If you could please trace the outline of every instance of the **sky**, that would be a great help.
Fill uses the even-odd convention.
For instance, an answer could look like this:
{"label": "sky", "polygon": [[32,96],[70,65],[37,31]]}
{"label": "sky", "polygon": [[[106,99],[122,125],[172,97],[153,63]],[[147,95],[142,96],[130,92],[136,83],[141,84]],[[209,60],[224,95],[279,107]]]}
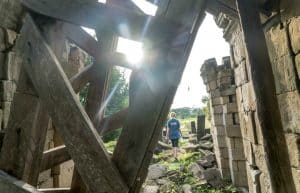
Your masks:
{"label": "sky", "polygon": [[223,57],[229,55],[229,44],[225,42],[223,38],[223,34],[222,29],[218,28],[214,20],[212,15],[208,14],[207,15],[200,28],[197,35],[185,70],[180,84],[177,91],[175,98],[172,105],[172,108],[187,107],[202,107],[201,98],[208,95],[206,91],[206,88],[200,76],[200,69],[205,60],[211,58],[216,58],[219,65],[220,65]]}
{"label": "sky", "polygon": [[[219,65],[221,64],[222,57],[229,55],[229,44],[225,42],[223,38],[223,34],[222,29],[218,28],[214,20],[212,15],[208,14],[207,15],[200,28],[197,35],[187,64],[181,81],[172,105],[172,108],[189,107],[201,107],[205,105],[201,103],[202,96],[207,96],[206,88],[200,76],[200,69],[205,60],[211,58],[216,58]],[[135,58],[142,55],[142,44],[140,43],[129,40],[123,38],[119,38],[118,42],[117,51],[126,54],[129,62],[133,62],[138,63],[141,58]],[[131,0],[137,5],[147,14],[151,15],[155,15],[156,9],[155,7],[144,0]],[[89,33],[93,35],[96,33],[92,30],[85,28]],[[130,71],[126,71],[127,79],[129,78]],[[105,3],[105,0],[97,0],[102,3]],[[141,54],[136,55],[137,52]]]}

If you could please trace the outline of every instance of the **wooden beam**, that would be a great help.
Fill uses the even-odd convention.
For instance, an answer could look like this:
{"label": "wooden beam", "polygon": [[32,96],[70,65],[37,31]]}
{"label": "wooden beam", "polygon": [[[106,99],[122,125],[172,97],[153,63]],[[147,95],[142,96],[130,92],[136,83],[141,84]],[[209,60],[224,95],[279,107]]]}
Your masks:
{"label": "wooden beam", "polygon": [[[161,130],[168,113],[179,83],[195,37],[199,26],[205,15],[205,1],[186,1],[184,5],[181,0],[174,0],[170,2],[175,4],[171,6],[177,9],[167,9],[167,18],[181,16],[178,20],[185,21],[189,19],[194,22],[188,21],[189,28],[184,32],[173,38],[169,45],[162,45],[151,48],[157,50],[158,56],[150,61],[145,61],[143,68],[139,71],[133,72],[130,80],[129,101],[129,110],[127,118],[113,155],[112,159],[116,164],[128,184],[130,193],[138,193],[146,177],[148,167],[152,157],[154,148],[156,147]],[[183,14],[179,12],[179,6],[186,6],[181,10],[185,10]],[[184,9],[187,7],[192,7],[193,9]],[[154,42],[153,45],[159,45]]]}
{"label": "wooden beam", "polygon": [[64,162],[71,160],[71,158],[67,151],[65,146],[64,145],[54,148],[51,149],[44,152],[43,155],[42,163],[40,168],[40,172],[47,170]]}
{"label": "wooden beam", "polygon": [[[176,30],[183,26],[183,24],[179,24],[168,21],[161,18],[153,17],[142,14],[138,14],[122,8],[117,5],[105,5],[100,3],[88,1],[60,0],[22,0],[23,5],[29,9],[37,13],[72,23],[76,25],[89,27],[90,28],[106,30],[110,30],[120,36],[131,39],[140,40],[146,37],[151,39],[153,37],[168,38],[167,34],[172,34],[177,33]],[[152,29],[147,31],[146,28]]]}
{"label": "wooden beam", "polygon": [[28,15],[22,30],[22,35],[19,42],[23,47],[24,54],[27,56],[29,63],[25,67],[43,103],[46,107],[52,119],[64,141],[68,151],[73,159],[83,179],[91,192],[99,193],[106,192],[118,193],[127,192],[128,188],[123,181],[118,171],[110,160],[100,137],[97,133],[91,122],[88,118],[76,96],[69,82],[53,52],[47,44],[32,18]]}
{"label": "wooden beam", "polygon": [[69,193],[70,189],[71,188],[49,188],[45,189],[40,189],[38,190],[44,193]]}
{"label": "wooden beam", "polygon": [[0,171],[0,187],[1,193],[42,193],[34,188],[34,187],[9,175],[1,170]]}
{"label": "wooden beam", "polygon": [[240,17],[240,23],[242,28],[247,54],[247,60],[249,63],[250,69],[250,73],[256,99],[256,110],[264,142],[265,157],[271,183],[271,191],[281,193],[294,193],[296,192],[291,171],[291,168],[288,157],[287,147],[284,135],[278,103],[276,94],[274,76],[272,72],[272,67],[269,56],[266,42],[261,23],[259,9],[259,5],[257,0],[237,0],[237,5]]}
{"label": "wooden beam", "polygon": [[100,123],[96,128],[99,134],[100,133],[101,135],[105,135],[105,133],[115,130],[119,128],[123,127],[124,124],[128,114],[128,108],[125,109],[120,111],[110,116],[108,116],[102,119]]}
{"label": "wooden beam", "polygon": [[93,68],[93,64],[86,66],[82,71],[72,77],[70,80],[71,83],[74,91],[76,93],[80,92],[81,89],[90,81]]}
{"label": "wooden beam", "polygon": [[[54,148],[44,152],[41,166],[40,171],[41,172],[49,169],[53,167],[61,164],[67,161],[71,160],[71,158],[68,153],[65,146],[61,146]],[[128,113],[128,108],[125,109],[120,111],[110,116],[108,116],[102,119],[102,120],[97,128],[98,133],[104,135],[108,132],[115,130],[119,128],[123,127],[126,118]]]}

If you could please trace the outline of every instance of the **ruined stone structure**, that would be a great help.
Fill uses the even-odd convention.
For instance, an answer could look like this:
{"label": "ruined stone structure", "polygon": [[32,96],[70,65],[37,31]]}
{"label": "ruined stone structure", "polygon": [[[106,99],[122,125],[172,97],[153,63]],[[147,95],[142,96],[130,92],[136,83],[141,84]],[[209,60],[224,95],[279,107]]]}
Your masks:
{"label": "ruined stone structure", "polygon": [[[204,65],[202,73],[211,96],[212,105],[214,146],[217,160],[222,176],[238,186],[248,187],[249,192],[260,192],[293,193],[300,192],[300,99],[299,95],[300,63],[300,4],[298,0],[281,1],[277,0],[198,0],[184,1],[180,0],[156,1],[158,7],[157,16],[151,17],[147,16],[130,1],[108,0],[106,4],[100,4],[93,0],[21,0],[2,0],[0,4],[0,100],[1,151],[0,156],[0,193],[27,193],[40,192],[35,187],[56,187],[70,186],[70,189],[48,189],[43,192],[82,192],[103,193],[139,192],[141,185],[145,179],[154,148],[161,132],[160,130],[171,104],[183,71],[197,31],[207,11],[215,16],[217,25],[224,29],[224,37],[231,47],[230,62],[225,58],[222,66],[218,66],[214,60],[208,60]],[[106,118],[100,110],[106,98],[109,79],[112,65],[119,65],[133,70],[130,82],[130,107]],[[148,56],[141,69],[137,69],[126,61],[124,55],[114,52],[117,36],[143,41]],[[99,134],[121,127],[123,130],[113,155],[108,155]],[[76,94],[89,82],[89,90],[85,108],[79,104]],[[83,52],[79,48],[95,59],[94,63],[82,68]],[[98,41],[85,32],[78,25],[96,29]],[[74,174],[63,171],[73,167],[73,160],[75,164]],[[69,181],[62,174],[74,175]]]}

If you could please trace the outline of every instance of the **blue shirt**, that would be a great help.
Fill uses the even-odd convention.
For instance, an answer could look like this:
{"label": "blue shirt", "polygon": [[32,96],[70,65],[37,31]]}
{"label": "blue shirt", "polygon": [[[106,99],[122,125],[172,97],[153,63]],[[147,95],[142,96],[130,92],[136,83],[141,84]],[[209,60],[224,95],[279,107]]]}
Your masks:
{"label": "blue shirt", "polygon": [[181,137],[179,129],[180,129],[180,124],[178,120],[173,118],[169,120],[167,124],[169,129],[169,138],[172,139],[179,139]]}

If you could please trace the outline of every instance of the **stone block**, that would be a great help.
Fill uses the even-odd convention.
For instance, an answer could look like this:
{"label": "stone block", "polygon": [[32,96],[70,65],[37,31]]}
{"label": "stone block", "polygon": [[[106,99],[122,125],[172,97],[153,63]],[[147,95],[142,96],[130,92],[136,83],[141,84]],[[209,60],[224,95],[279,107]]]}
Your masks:
{"label": "stone block", "polygon": [[12,81],[0,81],[0,91],[1,101],[10,102],[13,100],[13,95],[15,91],[16,87],[14,82]]}
{"label": "stone block", "polygon": [[227,137],[226,139],[228,149],[229,148],[233,148],[231,149],[236,148],[243,148],[243,142],[242,138],[238,137]]}
{"label": "stone block", "polygon": [[239,161],[234,160],[230,160],[229,158],[229,166],[230,164],[231,173],[239,171],[238,170],[238,163],[237,162]]}
{"label": "stone block", "polygon": [[231,181],[231,176],[230,169],[222,169],[220,170],[221,174],[221,175],[224,181]]}
{"label": "stone block", "polygon": [[226,137],[224,136],[218,135],[214,135],[213,137],[214,145],[219,148],[226,148],[227,146],[226,141]]}
{"label": "stone block", "polygon": [[243,104],[242,106],[243,99],[243,95],[241,86],[240,86],[236,88],[236,101],[238,105],[238,110],[239,112],[243,111]]}
{"label": "stone block", "polygon": [[224,126],[216,126],[216,133],[215,134],[219,136],[225,136],[226,135],[225,128]]}
{"label": "stone block", "polygon": [[298,134],[285,134],[286,141],[289,155],[290,163],[292,167],[295,167],[300,168],[300,135]]}
{"label": "stone block", "polygon": [[241,172],[245,172],[246,174],[246,161],[244,160],[242,161],[237,161],[237,166],[239,171]]}
{"label": "stone block", "polygon": [[223,117],[224,117],[223,119],[224,123],[222,123],[226,126],[230,126],[229,127],[232,125],[238,125],[239,123],[240,122],[234,119],[236,118],[235,114],[239,115],[236,113],[227,113],[225,114],[224,112]]}
{"label": "stone block", "polygon": [[247,173],[245,172],[234,171],[236,172],[231,172],[231,176],[232,184],[237,187],[246,187],[248,186],[248,182]]}
{"label": "stone block", "polygon": [[4,51],[6,48],[6,30],[4,28],[0,27],[0,52]]}
{"label": "stone block", "polygon": [[220,92],[221,96],[225,96],[234,95],[236,94],[236,86],[231,84],[230,86],[226,87],[220,87]]}
{"label": "stone block", "polygon": [[253,86],[251,82],[250,82],[241,86],[242,103],[243,111],[247,111],[245,112],[251,111],[255,111],[256,109],[256,97],[254,91]]}
{"label": "stone block", "polygon": [[229,157],[228,152],[228,148],[224,147],[220,148],[219,146],[219,148],[215,148],[215,153],[216,157],[218,157],[228,159]]}
{"label": "stone block", "polygon": [[238,148],[238,147],[234,148],[228,148],[229,158],[231,160],[245,160],[245,156],[243,147]]}
{"label": "stone block", "polygon": [[214,126],[223,126],[223,114],[221,113],[218,114],[214,113],[212,118],[212,122]]}
{"label": "stone block", "polygon": [[296,192],[300,192],[300,169],[298,168],[292,168],[292,173],[294,181],[295,186],[296,188]]}
{"label": "stone block", "polygon": [[6,58],[6,54],[0,51],[0,79],[3,79],[1,80],[5,79],[5,70]]}
{"label": "stone block", "polygon": [[235,63],[238,64],[243,60],[245,60],[246,56],[246,54],[244,44],[243,37],[241,33],[240,32],[236,32],[234,36],[233,37],[232,45],[234,45],[233,48],[233,54]]}
{"label": "stone block", "polygon": [[225,130],[227,138],[228,137],[241,137],[241,129],[240,125],[227,125],[229,126],[225,126]]}
{"label": "stone block", "polygon": [[292,18],[290,23],[289,25],[289,29],[290,37],[292,48],[294,53],[296,54],[300,52],[300,17],[294,17],[296,18]]}
{"label": "stone block", "polygon": [[283,123],[283,127],[284,131],[289,132],[294,132],[300,134],[300,97],[299,93],[297,91],[293,92],[289,92],[284,94],[278,95],[278,100],[282,123]]}
{"label": "stone block", "polygon": [[233,113],[233,117],[234,123],[235,125],[240,124],[239,118],[239,114],[237,113]]}
{"label": "stone block", "polygon": [[300,52],[295,58],[295,63],[297,74],[299,80],[300,78]]}
{"label": "stone block", "polygon": [[222,114],[223,112],[223,105],[217,105],[213,107],[213,113],[216,114]]}
{"label": "stone block", "polygon": [[289,44],[288,46],[289,40],[287,34],[286,28],[281,28],[280,24],[278,24],[270,29],[268,33],[266,33],[266,39],[269,52],[269,53],[271,60],[274,60],[286,55],[289,55],[290,53]]}
{"label": "stone block", "polygon": [[226,103],[228,104],[224,104],[223,107],[223,112],[226,113],[234,113],[238,112],[238,110],[237,103]]}
{"label": "stone block", "polygon": [[234,73],[235,83],[237,86],[240,86],[248,82],[249,80],[247,69],[246,62],[246,60],[243,60],[238,66],[238,67],[234,69]]}
{"label": "stone block", "polygon": [[217,85],[219,85],[221,87],[228,87],[233,84],[234,84],[233,79],[233,77],[222,77],[217,80]]}
{"label": "stone block", "polygon": [[217,74],[218,79],[220,79],[224,77],[233,77],[234,73],[232,69],[228,68],[229,69],[225,69],[218,72],[218,76]]}
{"label": "stone block", "polygon": [[220,91],[221,90],[218,89],[210,91],[210,94],[211,98],[216,98],[221,96]]}
{"label": "stone block", "polygon": [[224,158],[221,157],[216,155],[216,159],[217,163],[219,169],[229,169],[230,168],[229,161],[228,159]]}
{"label": "stone block", "polygon": [[259,143],[258,142],[257,130],[255,120],[255,116],[254,112],[251,111],[247,113],[242,113],[240,117],[240,123],[241,133],[243,137],[244,138],[251,142],[255,144]]}
{"label": "stone block", "polygon": [[211,80],[213,81],[208,82],[207,86],[207,90],[208,92],[213,90],[217,89],[218,85],[216,80]]}
{"label": "stone block", "polygon": [[2,102],[3,112],[3,128],[5,129],[7,126],[10,114],[11,106],[11,102]]}
{"label": "stone block", "polygon": [[7,29],[6,32],[6,41],[7,47],[13,47],[17,38],[17,33],[14,31]]}
{"label": "stone block", "polygon": [[276,92],[278,94],[280,94],[284,92],[288,92],[292,91],[297,90],[297,81],[296,83],[297,77],[297,73],[295,70],[292,56],[287,55],[275,60],[273,60],[272,63],[272,67],[275,80]]}

